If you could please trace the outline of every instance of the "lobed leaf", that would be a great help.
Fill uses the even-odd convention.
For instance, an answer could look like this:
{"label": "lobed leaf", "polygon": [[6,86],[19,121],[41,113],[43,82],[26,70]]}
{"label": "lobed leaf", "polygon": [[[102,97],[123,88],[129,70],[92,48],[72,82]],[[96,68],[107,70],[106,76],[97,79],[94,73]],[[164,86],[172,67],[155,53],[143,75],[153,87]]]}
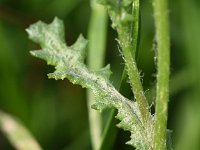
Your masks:
{"label": "lobed leaf", "polygon": [[40,21],[30,26],[27,30],[30,39],[40,44],[42,49],[37,51],[31,51],[32,55],[45,60],[49,64],[55,66],[55,72],[48,74],[48,78],[62,79],[66,78],[72,82],[73,84],[77,84],[83,87],[88,88],[92,90],[96,97],[96,102],[91,107],[100,111],[106,108],[111,107],[118,109],[118,115],[115,117],[122,121],[117,126],[131,132],[131,140],[127,143],[139,149],[151,149],[152,132],[153,126],[144,127],[141,120],[141,115],[139,111],[137,103],[129,100],[122,96],[113,86],[109,81],[109,77],[111,73],[109,65],[103,68],[98,71],[92,71],[88,69],[84,63],[85,55],[85,51],[87,44],[87,42],[81,34],[77,41],[71,46],[67,46],[64,41],[64,26],[62,21],[57,18],[55,18],[53,22],[49,25],[44,23]]}

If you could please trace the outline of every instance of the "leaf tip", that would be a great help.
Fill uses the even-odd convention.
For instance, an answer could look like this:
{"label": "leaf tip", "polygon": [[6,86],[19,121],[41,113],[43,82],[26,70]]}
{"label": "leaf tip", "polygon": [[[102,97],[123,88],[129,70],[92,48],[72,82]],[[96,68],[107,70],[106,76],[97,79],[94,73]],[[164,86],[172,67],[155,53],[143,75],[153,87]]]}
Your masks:
{"label": "leaf tip", "polygon": [[36,56],[35,51],[31,51],[29,52],[32,56]]}

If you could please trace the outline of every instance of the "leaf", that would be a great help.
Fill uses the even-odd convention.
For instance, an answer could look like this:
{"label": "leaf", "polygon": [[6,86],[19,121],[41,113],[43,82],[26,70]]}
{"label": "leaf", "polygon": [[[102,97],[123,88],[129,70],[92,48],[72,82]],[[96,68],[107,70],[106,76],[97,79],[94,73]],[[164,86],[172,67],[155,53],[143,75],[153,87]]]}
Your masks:
{"label": "leaf", "polygon": [[87,42],[81,34],[77,41],[71,46],[67,46],[64,42],[64,26],[62,21],[57,18],[55,18],[53,22],[48,25],[40,21],[30,26],[27,30],[30,39],[41,45],[42,50],[36,51],[31,51],[32,55],[45,60],[49,64],[55,66],[55,72],[48,74],[48,78],[62,79],[66,78],[72,82],[72,83],[81,85],[83,87],[91,89],[96,97],[96,102],[92,106],[92,108],[102,111],[106,108],[111,107],[118,109],[118,115],[115,117],[122,121],[117,126],[131,132],[131,140],[127,143],[139,149],[151,149],[152,132],[153,126],[144,127],[141,121],[141,115],[139,112],[137,103],[129,100],[122,96],[113,86],[108,79],[111,73],[109,65],[99,71],[90,71],[84,63],[85,53]]}
{"label": "leaf", "polygon": [[132,15],[131,16],[132,11],[131,7],[133,2],[133,0],[97,0],[98,2],[106,7],[107,7],[109,15],[112,21],[112,27],[115,29],[117,29],[125,25],[127,26],[129,22],[130,23],[134,19]]}
{"label": "leaf", "polygon": [[42,150],[39,145],[34,138],[26,128],[16,120],[14,118],[7,114],[1,111],[0,112],[0,129],[6,136],[12,145],[18,150]]}

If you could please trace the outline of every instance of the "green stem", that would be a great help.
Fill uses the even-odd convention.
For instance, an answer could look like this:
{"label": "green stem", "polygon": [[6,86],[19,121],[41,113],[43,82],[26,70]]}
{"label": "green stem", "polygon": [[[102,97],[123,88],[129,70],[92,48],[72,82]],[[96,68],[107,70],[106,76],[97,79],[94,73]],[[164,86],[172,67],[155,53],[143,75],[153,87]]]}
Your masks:
{"label": "green stem", "polygon": [[158,53],[157,64],[158,71],[157,80],[157,85],[156,94],[157,92],[156,99],[156,112],[155,116],[156,118],[155,122],[154,137],[154,149],[158,150],[162,150],[166,149],[166,141],[167,113],[168,109],[169,91],[169,79],[170,69],[169,71],[170,65],[170,50],[169,33],[168,4],[167,0],[154,0],[153,4],[154,12],[155,25],[156,29],[157,49]]}
{"label": "green stem", "polygon": [[136,64],[135,55],[137,47],[138,42],[138,38],[139,20],[139,0],[135,0],[133,3],[133,15],[132,13],[134,19],[132,23],[131,28],[129,25],[123,26],[121,26],[118,30],[119,39],[122,49],[125,61],[125,62],[127,73],[129,77],[131,86],[136,100],[139,106],[140,111],[143,121],[143,122],[145,125],[147,121],[150,114],[148,110],[148,104],[145,96],[144,93],[141,81],[140,82],[140,77],[138,69]]}
{"label": "green stem", "polygon": [[[139,25],[139,0],[134,0],[132,6],[132,10],[133,20],[130,25],[126,26],[125,27],[121,26],[117,29],[119,37],[120,44],[122,48],[124,56],[126,63],[126,67],[125,67],[128,73],[130,80],[132,88],[132,90],[139,105],[141,114],[142,114],[143,122],[146,123],[147,119],[147,118],[150,114],[148,111],[148,105],[145,97],[144,94],[138,71],[136,64],[135,56],[138,46],[139,41],[138,43],[139,37],[138,39]],[[107,127],[105,132],[108,131],[108,133],[103,134],[102,146],[101,144],[101,149],[109,149],[109,148],[105,146],[106,140],[110,140],[108,135],[109,131],[107,130],[111,130],[112,133],[113,122],[114,122],[113,118],[115,114],[115,111],[113,111],[110,120],[110,122]],[[122,79],[122,81],[124,77],[124,73]],[[119,88],[122,89],[124,88]]]}
{"label": "green stem", "polygon": [[[87,59],[88,63],[88,67],[93,70],[97,70],[101,68],[104,64],[104,58],[106,42],[107,22],[107,16],[106,11],[103,7],[99,5],[93,0],[91,2],[92,11],[89,29],[88,34],[89,41],[88,50],[88,55]],[[101,114],[95,110],[91,109],[91,105],[94,104],[94,100],[95,100],[93,93],[89,90],[87,90],[87,96],[88,102],[87,100],[88,110],[89,119],[90,133],[91,141],[93,150],[95,150],[99,149],[100,144],[101,140],[102,126]]]}
{"label": "green stem", "polygon": [[128,73],[129,78],[133,93],[134,93],[135,98],[138,103],[141,115],[142,115],[143,121],[144,122],[146,122],[148,113],[148,106],[143,90],[142,84],[141,84],[139,72],[137,68],[135,60],[132,55],[132,51],[133,47],[129,44],[131,43],[125,43],[127,42],[126,40],[127,34],[126,36],[125,32],[119,35],[119,38],[122,43],[121,43],[124,56],[126,63],[127,75]]}
{"label": "green stem", "polygon": [[133,47],[132,52],[133,50],[132,54],[134,55],[134,59],[136,56],[135,56],[138,46],[139,40],[138,35],[139,37],[138,33],[139,35],[139,18],[140,14],[139,5],[139,0],[134,0],[133,3],[133,9],[132,11],[134,18],[132,25],[132,31],[133,29],[132,34],[133,41],[132,43]]}

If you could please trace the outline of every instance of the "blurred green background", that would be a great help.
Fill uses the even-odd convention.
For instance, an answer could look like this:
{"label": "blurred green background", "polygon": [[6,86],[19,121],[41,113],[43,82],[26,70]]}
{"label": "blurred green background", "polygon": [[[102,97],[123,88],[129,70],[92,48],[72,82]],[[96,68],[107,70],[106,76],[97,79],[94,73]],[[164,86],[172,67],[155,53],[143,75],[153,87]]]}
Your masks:
{"label": "blurred green background", "polygon": [[[88,27],[91,11],[89,0],[0,0],[0,109],[18,118],[31,132],[40,144],[46,150],[90,150],[91,148],[89,133],[85,90],[79,86],[73,85],[66,80],[62,81],[49,80],[45,74],[53,71],[53,67],[47,65],[42,61],[32,57],[29,53],[30,50],[40,48],[29,40],[25,30],[29,25],[39,20],[49,23],[56,16],[65,21],[66,40],[69,45],[73,43],[81,32],[87,38]],[[170,0],[170,4],[169,9],[171,25],[171,70],[170,93],[169,111],[168,128],[173,130],[172,139],[174,148],[180,150],[200,150],[200,47],[200,1],[196,0]],[[143,83],[147,95],[154,95],[152,91],[155,82],[156,74],[154,54],[156,43],[154,39],[154,27],[151,1],[141,1],[141,26],[140,47],[137,57],[138,67],[142,71]],[[115,84],[119,80],[123,62],[120,56],[116,40],[116,33],[111,29],[109,21],[108,31],[106,64],[110,62],[113,73],[111,80]],[[120,130],[113,148],[121,150],[131,149],[131,147],[124,144],[129,138],[129,133]],[[3,134],[0,131],[0,149],[5,150],[10,150],[14,149]]]}

